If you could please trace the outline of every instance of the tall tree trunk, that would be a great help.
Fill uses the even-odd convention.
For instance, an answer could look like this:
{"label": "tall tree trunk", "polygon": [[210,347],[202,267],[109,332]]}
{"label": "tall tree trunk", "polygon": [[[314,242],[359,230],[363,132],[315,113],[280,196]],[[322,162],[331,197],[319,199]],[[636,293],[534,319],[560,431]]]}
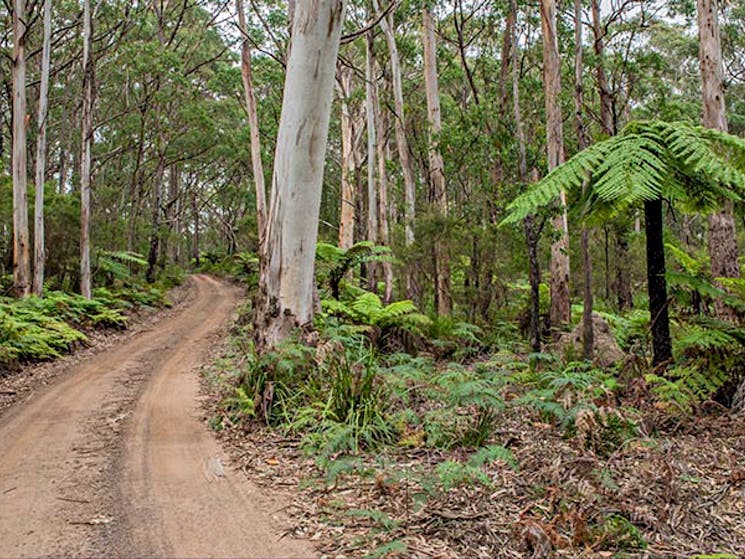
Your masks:
{"label": "tall tree trunk", "polygon": [[657,366],[672,360],[672,347],[669,324],[664,246],[663,233],[663,207],[661,199],[644,202],[646,239],[648,289],[650,313],[650,322],[653,346],[653,364]]}
{"label": "tall tree trunk", "polygon": [[600,8],[600,0],[591,0],[592,24],[594,39],[593,47],[597,59],[596,72],[597,83],[600,100],[600,119],[603,131],[606,135],[611,136],[615,135],[611,93],[609,89],[607,76],[604,65],[604,39],[605,33],[602,27]]}
{"label": "tall tree trunk", "polygon": [[13,194],[13,225],[14,251],[13,255],[14,289],[15,296],[24,297],[30,295],[30,267],[27,188],[26,101],[26,75],[25,48],[27,28],[26,0],[13,0],[13,26],[14,42],[12,66],[13,96],[13,133],[12,156]]}
{"label": "tall tree trunk", "polygon": [[236,0],[240,33],[244,36],[241,46],[241,65],[246,107],[250,131],[251,158],[255,189],[259,243],[259,259],[265,260],[267,247],[265,246],[267,213],[266,202],[266,192],[261,152],[260,134],[257,107],[254,91],[251,63],[251,50],[248,38],[246,21],[243,0]]}
{"label": "tall tree trunk", "polygon": [[[587,225],[583,225],[581,233],[581,248],[584,272],[583,307],[583,354],[586,360],[592,360],[594,356],[594,334],[593,319],[592,262],[589,244],[589,237],[590,233]],[[581,0],[574,0],[575,34],[575,54],[574,93],[576,130],[579,150],[584,150],[588,144],[583,112],[583,69],[582,13]],[[582,189],[586,192],[586,183]]]}
{"label": "tall tree trunk", "polygon": [[[165,171],[165,151],[163,134],[159,132],[158,147],[159,158],[156,169],[155,177],[152,185],[151,198],[151,231],[148,255],[146,277],[147,282],[152,283],[156,280],[156,268],[161,237],[162,194]],[[160,122],[160,118],[158,116],[155,121]]]}
{"label": "tall tree trunk", "polygon": [[357,168],[355,144],[355,128],[350,97],[352,90],[352,82],[353,74],[352,69],[346,66],[339,66],[339,89],[341,100],[341,113],[340,117],[342,148],[341,181],[342,189],[340,213],[339,242],[339,248],[348,249],[354,244],[354,226],[356,218],[356,176]]}
{"label": "tall tree trunk", "polygon": [[[390,247],[390,235],[388,213],[388,184],[386,164],[387,140],[387,123],[381,111],[377,81],[373,79],[372,85],[373,93],[373,104],[377,143],[376,148],[378,191],[378,200],[377,215],[379,244]],[[391,302],[393,293],[393,269],[391,260],[385,260],[382,264],[384,287],[384,300],[387,304]],[[379,67],[376,62],[373,66],[374,76],[378,73]]]}
{"label": "tall tree trunk", "polygon": [[[706,127],[723,131],[727,131],[720,38],[718,23],[718,0],[697,0],[700,51],[699,54],[702,82],[703,123]],[[709,238],[708,246],[711,263],[711,272],[713,277],[740,278],[736,228],[732,212],[732,203],[727,203],[722,211],[712,214],[709,218]],[[718,316],[728,320],[736,320],[737,312],[720,301],[715,301],[715,309]]]}
{"label": "tall tree trunk", "polygon": [[277,142],[266,242],[272,247],[262,274],[256,316],[257,345],[262,350],[270,349],[289,335],[294,328],[311,326],[313,317],[314,264],[325,156],[337,57],[346,4],[345,0],[319,0],[296,4],[293,20],[292,43],[288,57],[284,93]]}
{"label": "tall tree trunk", "polygon": [[83,108],[81,158],[81,237],[80,284],[81,294],[86,298],[90,299],[92,295],[90,260],[90,217],[91,213],[90,204],[92,148],[93,134],[93,68],[91,51],[92,47],[92,21],[90,0],[84,0],[84,12],[83,57],[82,61],[83,77]]}
{"label": "tall tree trunk", "polygon": [[169,244],[168,257],[173,264],[180,264],[181,256],[181,170],[179,164],[173,164],[170,170],[169,195],[168,207],[169,209],[169,228],[171,240]]}
{"label": "tall tree trunk", "polygon": [[42,58],[41,69],[39,101],[36,170],[35,176],[34,259],[33,293],[40,297],[43,291],[45,254],[44,205],[44,193],[46,169],[46,140],[48,105],[48,97],[51,51],[51,18],[52,4],[51,0],[45,0],[44,5]]}
{"label": "tall tree trunk", "polygon": [[[424,70],[429,126],[429,179],[435,199],[435,209],[441,218],[447,217],[448,211],[448,200],[444,172],[444,164],[439,145],[439,138],[442,128],[437,69],[435,27],[434,19],[430,9],[426,8],[422,11],[423,16]],[[435,291],[435,306],[439,315],[449,315],[452,310],[450,275],[450,264],[448,251],[442,232],[436,236],[434,243]]]}
{"label": "tall tree trunk", "polygon": [[[593,39],[593,47],[597,60],[595,69],[598,92],[600,103],[600,122],[604,135],[611,136],[617,134],[617,121],[613,108],[613,97],[609,88],[607,75],[604,64],[604,45],[605,31],[602,24],[600,0],[591,0]],[[615,280],[609,283],[615,290],[620,312],[629,309],[634,305],[631,295],[630,277],[628,270],[628,264],[630,257],[628,250],[628,232],[626,228],[627,224],[622,222],[613,228],[615,243],[616,256],[614,264],[615,270]]]}
{"label": "tall tree trunk", "polygon": [[[560,73],[560,63],[556,25],[556,0],[541,0],[541,14],[543,37],[545,105],[546,116],[548,168],[549,172],[564,162],[562,118],[559,96],[561,90]],[[562,190],[560,198],[561,212],[554,220],[553,224],[558,233],[558,239],[552,244],[550,268],[551,277],[550,284],[551,297],[550,310],[550,323],[555,336],[563,325],[569,322],[571,318],[569,283],[570,266],[569,259],[569,241],[566,202],[565,194]]]}
{"label": "tall tree trunk", "polygon": [[[366,98],[365,102],[366,112],[367,142],[367,240],[375,245],[378,241],[377,211],[378,213],[376,176],[376,160],[377,132],[375,122],[375,99],[376,93],[373,82],[376,78],[374,71],[372,32],[367,32],[366,37],[366,69],[365,73],[366,89]],[[373,292],[377,291],[377,272],[375,264],[371,262],[366,265],[369,290]]]}
{"label": "tall tree trunk", "polygon": [[[530,296],[529,321],[529,334],[531,346],[534,352],[541,352],[540,302],[540,282],[541,278],[540,263],[538,256],[538,247],[540,232],[534,216],[528,216],[524,221],[524,228],[528,253]],[[517,0],[511,0],[510,4],[511,20],[513,24],[509,26],[509,31],[512,35],[509,42],[511,46],[513,114],[518,145],[518,179],[521,184],[526,185],[528,181],[526,140],[521,113],[519,83],[520,79],[519,46],[517,38],[517,31],[514,22],[517,16]],[[537,182],[538,178],[536,169],[533,182]]]}
{"label": "tall tree trunk", "polygon": [[[391,69],[391,75],[395,115],[394,129],[396,138],[397,151],[401,165],[404,182],[404,217],[405,243],[407,248],[412,246],[415,240],[414,231],[414,226],[416,199],[416,185],[413,164],[406,134],[406,122],[402,82],[400,59],[393,29],[393,14],[389,13],[380,22],[388,47]],[[406,276],[406,295],[409,299],[415,297],[411,267],[407,267]],[[379,0],[372,0],[376,12],[380,11]]]}
{"label": "tall tree trunk", "polygon": [[617,304],[619,311],[623,312],[633,308],[633,299],[630,281],[629,266],[630,259],[629,248],[629,229],[630,225],[627,220],[622,217],[617,219],[613,226],[615,241],[615,279],[613,283],[616,292]]}
{"label": "tall tree trunk", "polygon": [[191,198],[191,205],[193,225],[193,233],[191,251],[191,256],[197,268],[200,264],[200,211],[197,192],[193,191]]}

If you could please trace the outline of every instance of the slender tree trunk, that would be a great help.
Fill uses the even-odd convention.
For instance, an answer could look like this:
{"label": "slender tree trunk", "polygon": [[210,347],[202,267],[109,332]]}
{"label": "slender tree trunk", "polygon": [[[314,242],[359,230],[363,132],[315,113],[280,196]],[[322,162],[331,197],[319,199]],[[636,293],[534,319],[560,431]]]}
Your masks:
{"label": "slender tree trunk", "polygon": [[[439,137],[442,129],[436,54],[435,25],[433,15],[429,9],[425,8],[422,13],[423,17],[424,69],[429,125],[429,180],[435,197],[435,208],[441,218],[446,218],[448,213],[448,200],[444,172],[444,164],[439,145]],[[434,243],[435,289],[435,306],[439,315],[450,315],[452,308],[450,278],[450,264],[448,251],[442,232],[436,236]]]}
{"label": "slender tree trunk", "polygon": [[181,259],[181,170],[179,164],[174,164],[171,168],[170,172],[169,193],[169,200],[168,204],[169,210],[169,230],[171,233],[171,241],[169,244],[169,258],[172,263],[179,264]]}
{"label": "slender tree trunk", "polygon": [[340,66],[339,71],[341,106],[340,124],[341,122],[342,149],[341,182],[342,188],[339,235],[339,248],[348,249],[354,244],[354,231],[356,204],[356,183],[355,178],[357,170],[357,165],[355,159],[355,128],[350,101],[353,73],[350,67]]}
{"label": "slender tree trunk", "polygon": [[91,52],[92,44],[92,21],[90,0],[84,0],[84,12],[83,57],[82,61],[83,75],[83,108],[82,131],[81,166],[81,241],[80,284],[81,294],[86,298],[90,299],[92,295],[90,260],[90,217],[91,213],[90,204],[92,147],[93,135],[93,68]]}
{"label": "slender tree trunk", "polygon": [[650,315],[650,322],[653,346],[653,364],[656,366],[672,360],[672,347],[669,324],[664,246],[663,233],[663,207],[661,199],[644,202],[647,251],[647,269]]}
{"label": "slender tree trunk", "polygon": [[13,0],[13,28],[14,42],[12,66],[13,96],[13,135],[12,152],[14,256],[13,260],[14,282],[14,293],[19,297],[27,297],[30,293],[30,267],[29,244],[27,186],[27,153],[26,126],[27,120],[25,43],[27,30],[26,23],[26,0]]}
{"label": "slender tree trunk", "polygon": [[[400,59],[393,29],[393,14],[389,13],[380,22],[388,47],[391,69],[391,75],[395,115],[394,129],[396,138],[397,151],[401,165],[404,182],[404,217],[405,243],[407,248],[414,244],[414,226],[416,199],[416,187],[414,170],[406,133],[406,122],[402,82]],[[406,276],[406,295],[409,299],[415,297],[413,280],[411,267],[407,267]],[[380,8],[378,0],[373,0],[375,11],[379,12]]]}
{"label": "slender tree trunk", "polygon": [[39,99],[37,149],[35,181],[35,209],[33,293],[40,297],[43,291],[45,254],[44,207],[44,193],[46,169],[46,141],[49,81],[51,50],[51,16],[52,4],[51,0],[45,0],[44,7],[42,56]]}
{"label": "slender tree trunk", "polygon": [[615,279],[613,283],[615,288],[618,308],[621,312],[627,311],[633,307],[633,298],[631,289],[629,269],[630,256],[629,251],[629,223],[624,219],[619,219],[613,226],[615,241]]}
{"label": "slender tree trunk", "polygon": [[342,0],[319,0],[296,4],[293,20],[292,44],[288,58],[283,101],[278,134],[266,241],[272,247],[262,274],[256,316],[257,345],[262,350],[270,349],[287,337],[294,328],[311,326],[313,317],[314,264],[325,156],[337,57],[346,2]]}
{"label": "slender tree trunk", "polygon": [[[699,55],[702,80],[702,89],[703,123],[705,127],[727,132],[728,125],[726,120],[720,35],[718,23],[718,0],[697,0],[700,51]],[[738,258],[737,237],[735,222],[732,213],[732,204],[728,202],[722,210],[709,216],[709,233],[708,246],[711,263],[711,273],[714,278],[740,278]],[[736,320],[737,312],[720,301],[715,301],[715,309],[718,317],[729,320]]]}
{"label": "slender tree trunk", "polygon": [[[377,82],[374,78],[372,83],[373,95],[373,104],[377,143],[376,149],[378,188],[378,197],[377,220],[379,228],[379,243],[384,246],[390,247],[390,235],[388,213],[388,185],[386,163],[387,141],[386,143],[387,129],[386,121],[380,109],[379,94]],[[393,293],[393,274],[392,263],[389,259],[380,264],[383,271],[384,291],[384,300],[387,304],[391,302]],[[379,68],[376,62],[373,66],[375,76]]]}
{"label": "slender tree trunk", "polygon": [[506,18],[501,55],[500,76],[499,88],[500,94],[500,114],[504,116],[508,110],[509,92],[508,82],[510,63],[515,64],[515,56],[516,26],[517,8],[514,2],[510,2],[510,9]]}
{"label": "slender tree trunk", "polygon": [[191,256],[197,268],[200,264],[200,211],[197,194],[195,190],[191,197],[191,204],[193,225],[192,250]]}
{"label": "slender tree trunk", "polygon": [[[589,244],[590,233],[587,226],[583,225],[581,233],[581,248],[584,272],[583,307],[583,354],[586,360],[592,360],[594,356],[594,332],[593,319],[592,262]],[[584,121],[583,108],[583,69],[582,11],[581,0],[574,0],[575,34],[575,63],[574,84],[575,120],[579,151],[583,150],[587,147],[588,143]],[[583,187],[583,192],[586,192],[586,183]]]}
{"label": "slender tree trunk", "polygon": [[608,81],[603,61],[604,59],[604,37],[605,33],[602,28],[602,24],[600,12],[600,0],[591,0],[592,23],[594,39],[593,47],[597,59],[596,72],[597,83],[600,100],[600,119],[603,131],[606,135],[611,136],[615,135],[612,103],[612,99],[608,85]]}
{"label": "slender tree trunk", "polygon": [[[540,302],[540,283],[541,279],[540,262],[538,256],[538,244],[540,235],[534,216],[528,216],[524,221],[524,228],[528,253],[530,296],[529,321],[529,332],[531,347],[534,352],[541,352]],[[519,83],[520,79],[519,46],[516,35],[517,31],[514,22],[517,16],[517,0],[511,0],[511,19],[514,23],[509,26],[509,32],[513,35],[509,42],[511,46],[513,115],[518,146],[518,179],[521,184],[526,185],[528,181],[526,140],[521,113]],[[535,170],[533,182],[537,182],[538,178],[537,170]]]}
{"label": "slender tree trunk", "polygon": [[[548,164],[549,172],[564,162],[562,118],[560,102],[558,97],[561,90],[560,73],[560,62],[556,29],[556,7],[555,0],[541,0],[541,15],[543,35],[544,65],[544,82],[546,117]],[[550,288],[551,292],[550,321],[555,336],[562,326],[570,321],[571,317],[569,286],[570,265],[569,260],[569,240],[565,192],[561,191],[561,213],[554,221],[554,227],[558,232],[558,239],[552,244],[550,269],[551,273]]]}
{"label": "slender tree trunk", "polygon": [[[148,255],[148,267],[146,273],[146,280],[150,283],[154,283],[156,276],[156,268],[161,238],[161,228],[162,196],[165,171],[165,149],[164,145],[165,139],[160,131],[158,142],[158,149],[159,157],[156,169],[155,177],[152,185],[151,198],[151,231]],[[155,121],[161,121],[158,116]]]}
{"label": "slender tree trunk", "polygon": [[[378,241],[377,210],[376,161],[377,132],[375,124],[375,94],[374,82],[376,78],[374,74],[372,31],[366,34],[366,69],[365,73],[366,87],[366,98],[365,102],[366,110],[367,146],[367,240],[375,245]],[[367,266],[367,276],[369,291],[377,292],[377,272],[375,264],[371,261]]]}
{"label": "slender tree trunk", "polygon": [[266,202],[266,192],[261,152],[260,134],[257,107],[254,91],[251,62],[251,49],[248,39],[246,21],[243,0],[235,0],[238,14],[239,29],[243,37],[241,48],[241,60],[242,76],[244,87],[246,108],[248,117],[250,132],[251,158],[255,189],[259,243],[259,258],[263,261],[266,257],[267,246],[265,246],[267,213]]}

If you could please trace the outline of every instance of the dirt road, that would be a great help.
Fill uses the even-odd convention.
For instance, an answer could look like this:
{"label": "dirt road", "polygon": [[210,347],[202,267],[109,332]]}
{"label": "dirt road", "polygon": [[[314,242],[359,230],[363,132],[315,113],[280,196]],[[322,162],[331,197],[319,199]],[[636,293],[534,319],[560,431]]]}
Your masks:
{"label": "dirt road", "polygon": [[219,447],[199,417],[198,369],[220,336],[239,298],[235,288],[206,276],[193,276],[193,298],[169,318],[117,346],[77,364],[57,382],[28,403],[11,410],[0,421],[0,557],[54,556],[81,557],[308,557],[315,554],[308,544],[279,536],[280,525],[273,514],[285,504],[262,493],[228,468]]}

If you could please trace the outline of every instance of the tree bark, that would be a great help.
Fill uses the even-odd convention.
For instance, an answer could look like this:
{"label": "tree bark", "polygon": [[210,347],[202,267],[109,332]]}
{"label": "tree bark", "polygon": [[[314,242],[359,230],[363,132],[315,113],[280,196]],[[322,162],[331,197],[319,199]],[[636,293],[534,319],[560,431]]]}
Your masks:
{"label": "tree bark", "polygon": [[[395,115],[394,129],[396,138],[397,151],[401,165],[404,182],[404,217],[405,243],[406,247],[411,247],[415,242],[414,225],[416,201],[416,187],[414,170],[406,133],[406,122],[402,82],[400,59],[393,29],[393,14],[389,12],[380,22],[388,47],[391,69],[391,76]],[[406,277],[406,297],[415,298],[414,283],[411,269],[407,266]],[[373,0],[373,5],[376,12],[380,11],[379,0]]]}
{"label": "tree bark", "polygon": [[[585,359],[590,360],[594,359],[594,334],[593,317],[592,264],[589,243],[590,232],[587,225],[583,225],[581,233],[581,248],[584,272],[583,303],[583,313],[582,317],[583,329],[583,355]],[[575,106],[575,123],[579,151],[583,150],[588,146],[588,142],[584,120],[583,109],[583,50],[582,27],[582,13],[581,0],[574,0],[575,36],[574,100]],[[583,195],[588,187],[583,183]]]}
{"label": "tree bark", "polygon": [[[529,334],[531,347],[534,352],[541,352],[540,302],[540,283],[541,279],[540,262],[538,256],[538,245],[540,237],[540,232],[533,216],[528,216],[524,221],[524,229],[527,247],[529,268],[530,302],[529,307]],[[509,41],[511,48],[513,115],[518,146],[518,179],[522,185],[526,185],[528,181],[526,140],[521,114],[519,80],[520,80],[519,47],[516,28],[514,24],[517,14],[517,0],[511,0],[511,16],[508,21],[514,21],[508,28],[512,36]],[[533,183],[538,181],[538,174],[536,169]],[[507,38],[504,45],[508,43]]]}
{"label": "tree bark", "polygon": [[646,241],[648,290],[650,313],[650,324],[653,346],[653,362],[655,366],[663,364],[672,360],[672,346],[670,333],[667,294],[665,258],[663,232],[663,207],[661,199],[644,202]]}
{"label": "tree bark", "polygon": [[604,133],[609,136],[615,135],[612,101],[611,95],[608,86],[608,81],[603,62],[604,58],[604,32],[602,25],[600,11],[600,0],[591,0],[592,24],[594,39],[593,47],[597,59],[596,70],[596,75],[598,91],[600,99],[600,119],[602,128]]}
{"label": "tree bark", "polygon": [[12,65],[13,99],[13,132],[12,155],[13,197],[13,231],[14,235],[13,272],[14,294],[19,297],[27,297],[30,293],[30,266],[27,187],[27,146],[26,131],[27,117],[25,48],[27,28],[26,23],[26,0],[13,0],[13,29],[14,43]]}
{"label": "tree bark", "polygon": [[255,190],[259,241],[259,260],[265,260],[267,247],[265,246],[267,213],[266,202],[266,192],[261,152],[260,134],[256,98],[255,98],[251,64],[251,50],[248,38],[246,21],[243,0],[236,0],[239,28],[243,38],[241,46],[241,65],[246,107],[250,132],[250,145],[251,159]]}
{"label": "tree bark", "polygon": [[92,296],[90,258],[90,216],[91,212],[90,205],[92,147],[93,135],[93,69],[91,52],[92,44],[92,21],[90,0],[84,0],[84,13],[83,56],[82,60],[83,78],[83,107],[82,130],[81,160],[81,242],[80,279],[81,294],[89,300]]}
{"label": "tree bark", "polygon": [[353,73],[349,67],[341,66],[339,70],[339,89],[341,100],[341,113],[340,117],[342,148],[341,181],[342,190],[340,214],[339,241],[339,247],[346,250],[354,245],[354,226],[356,218],[356,191],[357,187],[355,178],[357,170],[355,143],[355,126],[350,101]]}
{"label": "tree bark", "polygon": [[[718,0],[697,0],[699,35],[699,58],[701,70],[702,86],[703,126],[726,132],[728,127],[726,118],[720,36],[718,22]],[[708,246],[711,263],[711,273],[714,278],[740,278],[738,258],[737,236],[731,203],[727,203],[722,210],[709,216],[709,231]],[[714,306],[718,317],[731,321],[736,320],[737,312],[717,299]]]}
{"label": "tree bark", "polygon": [[292,44],[288,58],[283,101],[278,134],[267,233],[268,246],[272,247],[262,274],[256,316],[257,345],[260,351],[271,349],[288,336],[294,328],[311,326],[313,317],[314,264],[325,156],[337,57],[346,4],[345,0],[318,0],[296,4],[293,20]]}
{"label": "tree bark", "polygon": [[200,211],[197,192],[193,191],[191,198],[191,205],[193,225],[193,233],[191,251],[191,256],[197,268],[200,264]]}
{"label": "tree bark", "polygon": [[[377,175],[378,183],[378,197],[377,218],[379,243],[383,246],[390,247],[390,234],[388,214],[388,181],[386,163],[387,141],[387,123],[381,111],[378,86],[375,77],[378,73],[379,67],[374,59],[373,68],[374,72],[372,85],[373,91],[373,104],[377,143],[376,144]],[[393,269],[391,260],[384,260],[381,265],[383,271],[384,293],[383,298],[386,304],[390,303],[393,295]]]}
{"label": "tree bark", "polygon": [[[543,35],[544,70],[544,82],[546,117],[548,168],[549,172],[564,162],[562,118],[560,102],[558,97],[561,91],[560,74],[560,63],[556,25],[556,7],[555,0],[541,0],[541,15]],[[550,288],[551,294],[550,317],[551,326],[555,337],[563,324],[569,323],[571,316],[569,285],[569,276],[570,272],[568,224],[565,194],[562,190],[560,197],[560,215],[553,220],[553,224],[558,233],[558,239],[552,244],[550,269],[551,275]]]}
{"label": "tree bark", "polygon": [[[439,147],[439,137],[442,129],[436,54],[435,25],[433,15],[426,7],[423,11],[424,72],[429,126],[429,179],[435,199],[435,209],[439,217],[444,218],[448,216],[448,200],[444,172],[444,163]],[[449,315],[452,310],[449,255],[442,233],[436,236],[434,243],[435,293],[435,306],[439,315]]]}
{"label": "tree bark", "polygon": [[44,4],[42,56],[39,99],[37,149],[35,183],[34,270],[32,291],[35,295],[41,296],[43,291],[45,254],[44,204],[46,165],[46,141],[50,63],[51,55],[51,17],[52,5],[51,0],[45,0]]}
{"label": "tree bark", "polygon": [[[375,245],[378,241],[377,213],[378,211],[376,177],[376,159],[377,133],[375,119],[376,92],[374,86],[374,74],[372,32],[367,32],[365,46],[366,60],[365,81],[366,101],[365,99],[366,114],[367,142],[367,240]],[[369,262],[366,267],[367,273],[368,289],[373,292],[377,291],[377,270],[373,262]]]}

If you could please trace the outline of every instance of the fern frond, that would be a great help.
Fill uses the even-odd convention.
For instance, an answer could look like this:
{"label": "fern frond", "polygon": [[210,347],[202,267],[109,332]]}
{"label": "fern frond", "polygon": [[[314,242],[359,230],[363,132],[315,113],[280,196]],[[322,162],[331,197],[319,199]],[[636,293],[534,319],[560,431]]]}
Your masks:
{"label": "fern frond", "polygon": [[680,200],[697,209],[711,210],[724,199],[741,200],[745,191],[745,141],[723,132],[710,130],[684,122],[637,121],[628,124],[619,135],[590,146],[558,167],[507,206],[508,214],[501,225],[515,223],[553,203],[563,190],[569,193],[578,190],[587,180],[589,188],[588,196],[592,204],[621,207],[647,200],[669,197]]}

